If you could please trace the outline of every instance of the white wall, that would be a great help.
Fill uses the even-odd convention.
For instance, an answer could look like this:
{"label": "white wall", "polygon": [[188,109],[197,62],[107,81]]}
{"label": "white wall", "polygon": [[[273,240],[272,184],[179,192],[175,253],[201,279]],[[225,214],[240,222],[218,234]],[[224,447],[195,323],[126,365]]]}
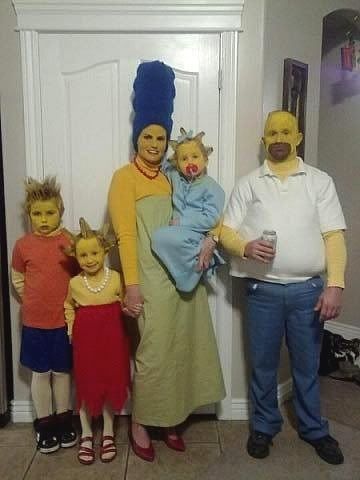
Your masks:
{"label": "white wall", "polygon": [[[318,166],[333,176],[348,224],[347,241],[349,259],[346,278],[347,284],[344,294],[344,309],[338,321],[347,324],[360,327],[360,319],[358,314],[360,307],[360,301],[358,293],[358,272],[360,268],[360,255],[358,245],[360,230],[359,216],[360,194],[357,186],[360,170],[358,158],[360,143],[359,129],[360,111],[359,74],[351,80],[346,77],[342,80],[339,70],[336,71],[339,60],[339,52],[330,52],[323,60],[323,75],[321,76],[322,19],[328,14],[339,9],[347,9],[360,10],[360,0],[302,0],[298,2],[291,0],[266,0],[264,55],[264,113],[282,106],[282,87],[283,59],[289,57],[309,64],[306,128],[306,143],[305,158],[307,162]],[[348,90],[352,89],[356,92],[337,104],[332,104],[331,93],[333,80],[326,75],[330,68],[339,83],[338,89]],[[320,80],[322,89],[320,103]]]}
{"label": "white wall", "polygon": [[[24,128],[21,79],[21,63],[19,43],[19,34],[15,32],[16,18],[10,0],[1,0],[0,5],[0,66],[1,70],[0,89],[2,100],[2,110],[7,211],[8,254],[10,262],[11,250],[15,241],[24,231],[21,215],[21,203],[23,199],[23,181],[25,174]],[[241,99],[238,120],[239,127],[238,150],[241,154],[237,168],[237,174],[241,175],[254,168],[259,163],[259,140],[261,136],[263,111],[262,100],[262,72],[263,64],[262,51],[263,13],[265,0],[252,0],[246,3],[245,16],[245,32],[240,34],[239,47],[239,95]],[[244,305],[237,291],[242,288],[240,281],[235,295],[234,330],[233,344],[234,348],[233,374],[234,388],[233,395],[237,397],[246,395],[247,387],[246,370],[240,347],[244,340],[239,304]],[[19,305],[12,294],[11,302],[14,372],[14,397],[17,402],[29,400],[28,378],[25,371],[19,367]]]}
{"label": "white wall", "polygon": [[[250,0],[245,4],[244,33],[240,35],[239,46],[239,81],[238,156],[237,175],[242,175],[257,167],[264,160],[260,141],[267,112],[282,108],[283,62],[285,58],[293,58],[309,64],[307,123],[306,156],[309,163],[316,163],[317,147],[320,66],[322,30],[322,17],[320,12],[314,14],[314,0],[303,0],[299,2],[292,0]],[[246,348],[246,314],[244,306],[245,300],[242,280],[234,279],[233,298],[234,306],[233,329],[233,367],[232,378],[234,398],[245,398],[247,393]],[[278,382],[283,383],[289,378],[288,357],[283,349]],[[240,348],[243,343],[245,347],[243,353]]]}
{"label": "white wall", "polygon": [[[292,58],[308,64],[308,81],[306,127],[306,145],[305,156],[307,162],[314,165],[318,164],[318,147],[320,88],[320,73],[323,17],[334,10],[344,8],[359,8],[359,0],[248,0],[245,5],[244,33],[240,35],[239,46],[239,59],[240,63],[239,76],[238,158],[237,173],[240,176],[257,167],[263,159],[260,140],[265,119],[269,111],[282,108],[283,63],[285,58]],[[246,348],[242,354],[239,345],[246,344],[244,294],[242,281],[234,279],[233,353],[232,392],[234,398],[245,398],[247,389]],[[349,200],[344,199],[344,207],[348,220],[352,225],[353,237],[348,240],[350,251],[354,250],[359,235],[355,235],[355,225],[360,224],[356,206],[360,204],[357,196],[356,203],[351,203],[354,196],[348,195]],[[342,318],[346,318],[346,323],[355,324],[360,321],[355,315],[359,310],[359,300],[350,301],[353,290],[348,287],[345,300],[346,304]],[[288,359],[287,355],[283,350],[279,375],[280,384],[289,377]],[[356,268],[349,268],[348,285],[356,285],[355,274]],[[355,138],[359,123],[354,121],[352,126]],[[357,102],[352,109],[357,109],[358,121],[360,109]],[[356,158],[354,154],[352,169],[355,165]],[[344,189],[348,188],[348,183],[344,181]],[[340,178],[334,178],[337,183],[341,182]],[[355,261],[359,261],[359,255]]]}
{"label": "white wall", "polygon": [[[359,214],[360,198],[359,180],[360,176],[360,137],[359,133],[360,117],[360,71],[354,72],[346,72],[341,70],[340,47],[345,45],[345,31],[338,38],[337,44],[322,58],[320,110],[319,135],[319,168],[325,170],[334,178],[343,208],[348,228],[346,238],[349,257],[346,280],[346,288],[344,292],[344,309],[338,321],[360,328],[360,297],[358,291],[358,273],[360,269],[360,251],[359,247],[360,229],[360,218]],[[360,14],[360,3],[359,1],[358,13]],[[360,33],[357,38],[360,42]],[[335,45],[333,39],[331,45]]]}
{"label": "white wall", "polygon": [[[238,53],[239,66],[238,77],[238,89],[237,144],[237,153],[236,176],[240,177],[258,166],[259,161],[259,148],[262,129],[263,106],[262,99],[263,42],[264,20],[264,10],[265,0],[252,0],[245,3],[243,21],[244,31],[239,34]],[[246,348],[247,338],[245,324],[246,316],[245,312],[244,281],[233,277],[233,341],[232,398],[247,398],[248,372],[247,350]]]}
{"label": "white wall", "polygon": [[[239,80],[238,103],[239,107],[237,123],[238,133],[237,149],[238,153],[237,176],[242,175],[257,167],[262,159],[260,141],[265,115],[271,110],[281,107],[282,91],[283,59],[287,57],[295,58],[309,64],[306,160],[315,164],[317,160],[317,146],[322,17],[336,8],[358,8],[360,0],[301,0],[246,0],[244,15],[244,32],[239,35]],[[20,205],[23,199],[22,183],[25,173],[24,133],[22,103],[19,37],[15,31],[16,19],[10,0],[0,0],[0,94],[3,135],[8,244],[10,251],[16,239],[23,233]],[[233,350],[233,398],[246,398],[247,386],[246,370],[241,345],[247,344],[243,324],[245,318],[242,283],[237,279],[234,283]],[[13,353],[15,373],[14,392],[16,401],[29,400],[29,391],[26,378],[18,366],[19,348],[19,328],[18,305],[12,296],[11,308],[13,335]],[[285,359],[280,374],[280,382],[289,376]]]}
{"label": "white wall", "polygon": [[322,17],[314,11],[314,4],[322,2],[310,0],[304,0],[300,2],[280,0],[267,0],[266,7],[264,67],[264,111],[266,115],[270,110],[281,109],[282,105],[283,63],[285,58],[295,59],[309,65],[307,98],[305,158],[308,163],[316,164],[317,148],[318,122],[319,88],[322,29]]}
{"label": "white wall", "polygon": [[[23,185],[25,174],[24,120],[23,115],[21,68],[19,36],[15,31],[16,19],[10,0],[1,0],[0,5],[0,104],[1,112],[4,167],[5,198],[6,210],[6,221],[9,264],[11,256],[11,251],[15,241],[23,232],[23,224],[21,204],[24,196]],[[29,396],[26,372],[19,367],[19,333],[20,329],[19,306],[13,295],[11,295],[12,341],[14,372],[14,398],[27,400]]]}
{"label": "white wall", "polygon": [[320,76],[322,33],[322,25],[323,17],[336,9],[353,8],[359,9],[359,0],[266,0],[264,56],[264,114],[282,107],[282,94],[283,62],[285,58],[293,58],[309,65],[307,99],[305,159],[309,164],[317,165],[317,155],[320,85]]}

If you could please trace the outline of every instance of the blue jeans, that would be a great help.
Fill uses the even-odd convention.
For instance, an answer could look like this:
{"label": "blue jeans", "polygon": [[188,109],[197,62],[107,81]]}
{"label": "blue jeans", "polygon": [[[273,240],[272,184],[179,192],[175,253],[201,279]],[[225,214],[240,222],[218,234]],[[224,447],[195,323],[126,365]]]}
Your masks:
{"label": "blue jeans", "polygon": [[319,320],[319,312],[314,312],[314,308],[323,288],[323,280],[319,277],[315,277],[303,282],[285,285],[249,279],[247,287],[248,311],[248,326],[252,367],[250,393],[252,407],[251,428],[272,436],[280,431],[283,421],[278,407],[277,392],[277,377],[282,341],[284,334],[289,352],[293,382],[293,391],[294,405],[298,421],[298,431],[300,436],[306,439],[313,440],[328,434],[328,422],[321,417],[318,372],[323,325]]}

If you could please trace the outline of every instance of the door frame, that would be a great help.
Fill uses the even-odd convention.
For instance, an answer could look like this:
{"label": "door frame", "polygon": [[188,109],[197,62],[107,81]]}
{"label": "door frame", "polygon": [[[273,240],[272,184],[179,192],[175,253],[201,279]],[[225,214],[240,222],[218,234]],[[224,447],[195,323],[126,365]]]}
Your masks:
{"label": "door frame", "polygon": [[6,232],[5,209],[4,181],[3,160],[2,136],[1,127],[1,111],[0,114],[0,206],[0,278],[0,427],[4,427],[10,419],[9,399],[13,397],[13,369],[12,354],[11,331],[11,325],[9,287],[9,277],[7,257],[7,237]]}
{"label": "door frame", "polygon": [[[42,178],[44,173],[42,145],[41,100],[39,69],[39,34],[43,32],[50,33],[73,33],[82,32],[125,33],[129,32],[146,33],[220,33],[219,92],[220,96],[219,115],[219,148],[218,179],[224,190],[228,199],[235,182],[237,91],[238,69],[238,35],[242,30],[242,17],[245,0],[199,0],[190,3],[186,0],[133,0],[131,4],[126,0],[109,0],[105,4],[97,0],[13,0],[20,32],[22,64],[25,134],[26,175]],[[215,406],[218,419],[232,419],[232,325],[233,319],[232,300],[232,284],[230,275],[220,273],[217,278],[216,291],[216,333],[226,390],[226,397]],[[16,417],[16,401],[13,401],[13,418]]]}

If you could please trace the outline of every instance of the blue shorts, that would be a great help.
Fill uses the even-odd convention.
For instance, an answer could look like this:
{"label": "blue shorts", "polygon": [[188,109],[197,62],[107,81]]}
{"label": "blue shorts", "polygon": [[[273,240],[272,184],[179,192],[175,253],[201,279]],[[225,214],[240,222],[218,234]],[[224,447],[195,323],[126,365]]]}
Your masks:
{"label": "blue shorts", "polygon": [[23,326],[22,333],[20,359],[21,364],[36,372],[43,373],[51,370],[58,372],[69,372],[72,367],[72,348],[67,334],[66,327],[51,329],[42,329]]}

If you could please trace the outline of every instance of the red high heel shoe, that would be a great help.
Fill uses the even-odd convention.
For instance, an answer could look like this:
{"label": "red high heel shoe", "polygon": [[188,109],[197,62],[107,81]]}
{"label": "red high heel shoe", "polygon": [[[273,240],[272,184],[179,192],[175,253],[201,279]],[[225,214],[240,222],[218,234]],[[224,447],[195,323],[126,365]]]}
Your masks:
{"label": "red high heel shoe", "polygon": [[[175,430],[171,429],[171,432],[168,428],[164,428],[164,441],[167,446],[171,449],[175,450],[176,451],[183,452],[187,449],[186,448],[185,444],[181,436],[178,435]],[[170,435],[176,435],[176,438],[171,438]]]}
{"label": "red high heel shoe", "polygon": [[131,424],[130,424],[128,432],[129,440],[134,453],[143,460],[150,462],[153,462],[155,458],[155,452],[152,444],[151,441],[149,447],[142,447],[136,443],[135,439],[133,438]]}

